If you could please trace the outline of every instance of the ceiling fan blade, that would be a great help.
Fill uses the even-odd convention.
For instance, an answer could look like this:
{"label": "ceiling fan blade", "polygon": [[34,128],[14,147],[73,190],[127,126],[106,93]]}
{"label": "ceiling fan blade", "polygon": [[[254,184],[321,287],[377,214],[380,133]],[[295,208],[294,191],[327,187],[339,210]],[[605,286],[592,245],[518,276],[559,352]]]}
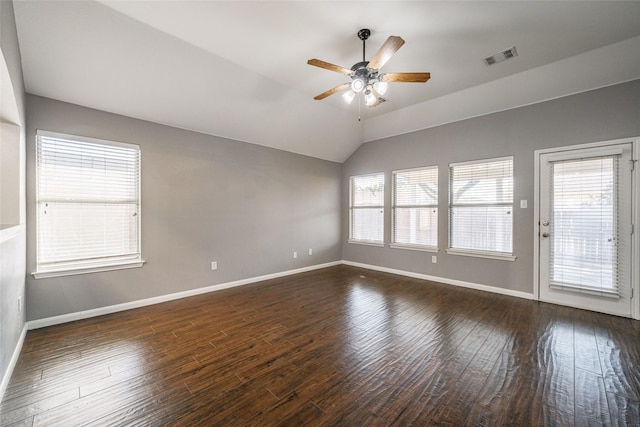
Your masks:
{"label": "ceiling fan blade", "polygon": [[386,73],[381,75],[380,79],[385,82],[427,82],[430,78],[430,72],[416,72],[414,73]]}
{"label": "ceiling fan blade", "polygon": [[395,36],[390,36],[381,47],[374,56],[368,64],[368,68],[376,70],[380,69],[393,55],[405,42],[401,37]]}
{"label": "ceiling fan blade", "polygon": [[315,66],[332,71],[347,75],[349,75],[353,72],[349,69],[336,65],[321,60],[315,59],[311,59],[307,61],[307,64]]}
{"label": "ceiling fan blade", "polygon": [[321,100],[333,94],[341,91],[350,87],[350,83],[345,83],[338,86],[324,92],[314,97],[315,100]]}

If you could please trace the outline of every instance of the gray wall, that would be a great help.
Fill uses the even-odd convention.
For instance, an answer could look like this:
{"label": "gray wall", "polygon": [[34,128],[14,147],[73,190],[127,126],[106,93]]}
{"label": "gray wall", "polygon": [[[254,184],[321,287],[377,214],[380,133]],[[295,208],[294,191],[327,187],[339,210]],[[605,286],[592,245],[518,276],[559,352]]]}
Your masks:
{"label": "gray wall", "polygon": [[[139,144],[142,152],[142,256],[147,262],[142,268],[37,280],[29,274],[27,278],[28,320],[38,319],[96,308],[340,260],[341,168],[340,164],[231,140],[191,132],[35,96],[27,95],[27,273],[35,271],[35,133],[37,129]],[[218,271],[210,271],[210,261],[218,261]],[[298,251],[298,259],[293,259],[293,251]],[[308,255],[308,248],[313,248],[313,256]]]}
{"label": "gray wall", "polygon": [[[24,206],[20,206],[20,224],[8,239],[0,239],[0,379],[4,379],[8,372],[9,363],[20,338],[21,333],[25,323],[25,311],[19,312],[17,301],[21,296],[24,307],[25,284],[25,253]],[[15,99],[11,103],[17,107],[19,120],[18,126],[25,123],[25,102],[24,87],[13,7],[13,3],[9,1],[0,1],[0,49],[6,63],[13,88]],[[24,205],[24,180],[22,176],[19,183],[20,204]],[[24,153],[21,153],[20,166],[22,174],[24,170]],[[24,149],[24,131],[22,131],[20,148]]]}
{"label": "gray wall", "polygon": [[[383,248],[346,243],[348,236],[348,211],[344,209],[342,235],[344,260],[530,293],[533,289],[534,150],[622,138],[640,135],[640,80],[520,108],[363,144],[343,165],[343,205],[348,206],[349,176],[374,172],[385,172],[386,181],[385,242],[390,243],[391,211],[391,174],[393,170],[432,165],[439,166],[439,251],[437,264],[431,264],[431,253],[388,248],[388,244]],[[496,157],[515,155],[514,166],[515,181],[514,196],[514,254],[518,257],[515,262],[449,255],[444,250],[447,246],[448,163]],[[524,198],[528,201],[528,209],[520,209],[518,202]]]}

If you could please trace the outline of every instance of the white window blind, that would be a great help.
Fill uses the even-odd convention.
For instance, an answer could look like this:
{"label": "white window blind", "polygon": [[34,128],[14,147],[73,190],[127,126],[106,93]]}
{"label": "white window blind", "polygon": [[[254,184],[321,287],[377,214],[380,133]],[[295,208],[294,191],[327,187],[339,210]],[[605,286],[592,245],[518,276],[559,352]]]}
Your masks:
{"label": "white window blind", "polygon": [[39,131],[37,138],[37,273],[78,270],[140,262],[140,151],[139,146]]}
{"label": "white window blind", "polygon": [[513,157],[502,158],[473,162],[450,164],[449,224],[449,244],[451,249],[489,254],[508,255],[512,254],[513,164]]}
{"label": "white window blind", "polygon": [[366,243],[371,243],[382,244],[384,240],[384,173],[377,173],[368,175],[354,176],[350,178],[350,241]]}
{"label": "white window blind", "polygon": [[397,171],[393,171],[393,212],[392,243],[396,245],[430,248],[436,248],[438,235],[438,167],[433,167]]}
{"label": "white window blind", "polygon": [[551,208],[550,234],[552,241],[550,248],[550,287],[576,288],[618,295],[618,190],[618,155],[595,158],[554,162],[551,165]]}

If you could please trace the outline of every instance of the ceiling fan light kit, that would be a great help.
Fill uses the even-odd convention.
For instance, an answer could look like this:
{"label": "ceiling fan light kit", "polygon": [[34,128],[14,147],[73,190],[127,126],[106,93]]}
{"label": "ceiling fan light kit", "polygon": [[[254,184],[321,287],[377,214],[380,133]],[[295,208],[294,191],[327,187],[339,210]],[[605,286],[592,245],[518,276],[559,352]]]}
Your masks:
{"label": "ceiling fan light kit", "polygon": [[376,97],[376,96],[372,90],[367,90],[365,93],[365,104],[370,107],[374,105],[379,97]]}
{"label": "ceiling fan light kit", "polygon": [[379,81],[374,82],[373,87],[373,88],[379,95],[383,95],[387,92],[388,85],[385,81],[377,80]]}
{"label": "ceiling fan light kit", "polygon": [[399,36],[390,36],[381,47],[370,61],[365,60],[365,44],[371,33],[370,29],[362,29],[357,32],[358,37],[363,43],[363,60],[355,64],[349,69],[316,59],[308,59],[308,64],[346,75],[351,78],[351,83],[344,83],[318,95],[313,99],[320,100],[340,91],[344,91],[343,98],[347,103],[351,103],[358,93],[363,93],[365,103],[369,108],[374,107],[387,100],[381,96],[388,90],[388,82],[427,82],[430,78],[430,73],[426,72],[412,73],[392,73],[380,74],[379,70],[405,42]]}
{"label": "ceiling fan light kit", "polygon": [[357,77],[355,78],[354,78],[351,84],[351,90],[356,93],[360,92],[366,87],[368,83],[368,79],[366,79],[363,77]]}
{"label": "ceiling fan light kit", "polygon": [[352,90],[348,90],[343,93],[343,99],[349,104],[352,102],[356,95],[356,93]]}

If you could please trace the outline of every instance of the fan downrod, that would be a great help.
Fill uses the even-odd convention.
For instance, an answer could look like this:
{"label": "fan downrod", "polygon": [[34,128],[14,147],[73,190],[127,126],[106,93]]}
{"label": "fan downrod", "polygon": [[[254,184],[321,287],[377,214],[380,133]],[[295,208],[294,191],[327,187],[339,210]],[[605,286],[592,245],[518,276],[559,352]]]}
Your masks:
{"label": "fan downrod", "polygon": [[363,41],[363,45],[362,49],[363,55],[362,63],[366,62],[365,55],[365,49],[366,41],[369,37],[371,33],[369,29],[360,29],[357,34],[359,39]]}

